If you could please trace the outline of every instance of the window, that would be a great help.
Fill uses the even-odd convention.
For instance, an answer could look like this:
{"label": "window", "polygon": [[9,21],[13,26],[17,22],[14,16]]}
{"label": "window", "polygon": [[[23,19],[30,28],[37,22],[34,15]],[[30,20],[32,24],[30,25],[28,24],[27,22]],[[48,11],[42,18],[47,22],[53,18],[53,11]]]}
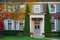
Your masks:
{"label": "window", "polygon": [[56,4],[49,4],[49,12],[52,13],[56,13]]}
{"label": "window", "polygon": [[24,20],[20,21],[19,20],[16,24],[16,30],[20,30],[23,31],[24,25]]}
{"label": "window", "polygon": [[56,19],[51,19],[51,27],[52,31],[56,31]]}
{"label": "window", "polygon": [[8,11],[11,12],[10,7],[10,5],[8,5]]}
{"label": "window", "polygon": [[14,4],[13,7],[13,11],[15,11],[18,7],[19,6]]}
{"label": "window", "polygon": [[6,5],[4,5],[4,11],[6,11]]}
{"label": "window", "polygon": [[23,21],[19,21],[19,30],[23,31],[24,25],[24,19]]}
{"label": "window", "polygon": [[4,22],[4,30],[18,30],[23,31],[24,25],[24,20],[14,22],[13,20],[9,19],[5,19]]}
{"label": "window", "polygon": [[8,20],[8,30],[12,30],[12,21],[10,20]]}
{"label": "window", "polygon": [[37,13],[43,12],[43,5],[41,4],[39,5],[32,5],[32,12]]}
{"label": "window", "polygon": [[13,4],[13,11],[15,11],[15,6]]}
{"label": "window", "polygon": [[23,22],[20,22],[19,25],[19,30],[23,30]]}
{"label": "window", "polygon": [[4,30],[14,30],[14,28],[13,23],[14,25],[13,20],[9,19],[5,19],[7,20],[4,20]]}

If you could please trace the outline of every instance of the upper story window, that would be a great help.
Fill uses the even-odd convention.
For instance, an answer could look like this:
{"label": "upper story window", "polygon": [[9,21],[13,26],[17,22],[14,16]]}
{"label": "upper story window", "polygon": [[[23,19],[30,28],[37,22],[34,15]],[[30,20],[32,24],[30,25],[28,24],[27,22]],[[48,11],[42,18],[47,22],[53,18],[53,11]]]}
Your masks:
{"label": "upper story window", "polygon": [[23,4],[19,6],[20,8],[20,10],[24,10],[26,8],[26,4]]}
{"label": "upper story window", "polygon": [[6,11],[6,5],[4,5],[4,11]]}
{"label": "upper story window", "polygon": [[8,11],[11,12],[10,7],[10,5],[8,5]]}
{"label": "upper story window", "polygon": [[56,4],[49,4],[49,12],[52,13],[56,13]]}
{"label": "upper story window", "polygon": [[43,5],[41,3],[40,5],[38,4],[36,5],[32,5],[32,12],[37,13],[39,13],[43,12]]}
{"label": "upper story window", "polygon": [[16,11],[18,7],[19,6],[14,4],[13,7],[13,11]]}

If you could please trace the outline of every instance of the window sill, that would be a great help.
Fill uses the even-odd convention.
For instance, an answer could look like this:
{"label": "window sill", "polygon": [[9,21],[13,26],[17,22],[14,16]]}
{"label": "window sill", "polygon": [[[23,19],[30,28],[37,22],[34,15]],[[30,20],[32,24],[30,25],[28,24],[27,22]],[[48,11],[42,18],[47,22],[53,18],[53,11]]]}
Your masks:
{"label": "window sill", "polygon": [[57,13],[55,12],[49,12],[52,13]]}

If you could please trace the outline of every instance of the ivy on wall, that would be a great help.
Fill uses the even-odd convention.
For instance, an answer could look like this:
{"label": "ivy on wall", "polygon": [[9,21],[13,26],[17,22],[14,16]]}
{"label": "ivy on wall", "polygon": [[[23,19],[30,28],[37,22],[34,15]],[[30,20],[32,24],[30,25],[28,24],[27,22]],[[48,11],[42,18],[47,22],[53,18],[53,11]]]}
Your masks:
{"label": "ivy on wall", "polygon": [[48,4],[46,4],[46,10],[45,21],[45,33],[51,33],[51,26],[50,19],[50,15],[49,11]]}

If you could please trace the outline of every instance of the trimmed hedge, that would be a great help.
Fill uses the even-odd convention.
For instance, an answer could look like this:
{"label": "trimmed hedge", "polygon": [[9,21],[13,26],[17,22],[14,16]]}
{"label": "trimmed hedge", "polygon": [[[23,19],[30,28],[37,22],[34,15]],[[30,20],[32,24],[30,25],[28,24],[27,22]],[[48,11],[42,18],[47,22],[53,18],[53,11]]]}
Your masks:
{"label": "trimmed hedge", "polygon": [[17,30],[4,30],[3,33],[4,36],[23,36],[23,31]]}
{"label": "trimmed hedge", "polygon": [[46,33],[45,36],[48,37],[60,37],[60,32],[52,32],[50,33]]}

